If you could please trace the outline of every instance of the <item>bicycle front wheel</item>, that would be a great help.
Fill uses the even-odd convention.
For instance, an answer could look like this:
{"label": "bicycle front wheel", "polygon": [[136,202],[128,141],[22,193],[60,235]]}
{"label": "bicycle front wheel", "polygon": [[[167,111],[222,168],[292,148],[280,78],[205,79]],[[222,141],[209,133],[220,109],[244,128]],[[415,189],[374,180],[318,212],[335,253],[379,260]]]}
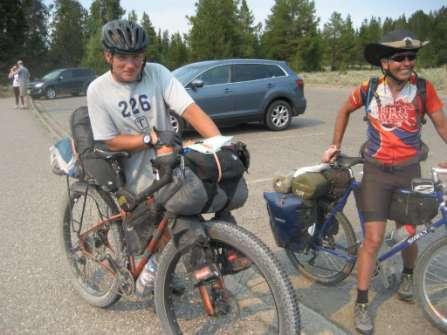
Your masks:
{"label": "bicycle front wheel", "polygon": [[[208,223],[204,223],[210,239],[210,246],[217,259],[224,254],[223,250],[230,248],[247,257],[251,265],[238,272],[226,272],[220,267],[222,273],[225,291],[225,309],[213,316],[208,316],[205,312],[199,290],[189,278],[182,261],[182,256],[178,253],[172,241],[167,245],[161,256],[155,286],[155,302],[157,314],[166,333],[173,334],[299,334],[300,328],[300,319],[298,305],[292,286],[284,270],[269,249],[255,236],[238,226],[222,222],[213,221]],[[170,293],[173,279],[181,282],[186,289],[180,297]],[[221,265],[219,261],[215,264]]]}
{"label": "bicycle front wheel", "polygon": [[119,212],[110,195],[93,186],[88,186],[83,183],[76,183],[70,186],[70,197],[65,203],[65,207],[63,212],[62,233],[63,248],[65,252],[72,275],[73,286],[83,299],[93,306],[105,308],[113,304],[121,297],[118,291],[118,281],[116,276],[100,264],[109,255],[118,265],[122,265],[124,259],[123,248],[123,238],[121,228],[118,222],[109,223],[90,233],[85,237],[83,249],[81,248],[80,235],[91,229],[101,221]]}
{"label": "bicycle front wheel", "polygon": [[326,232],[321,232],[322,238],[310,243],[298,251],[286,249],[287,255],[296,268],[305,276],[315,281],[324,285],[330,285],[335,284],[345,279],[353,270],[355,263],[350,257],[355,256],[357,252],[357,247],[355,234],[351,224],[342,212],[337,212],[332,222],[328,227]]}
{"label": "bicycle front wheel", "polygon": [[445,261],[447,257],[447,236],[437,240],[424,250],[418,259],[415,270],[414,281],[415,279],[415,288],[416,298],[425,315],[432,324],[444,332],[447,332],[447,265]]}

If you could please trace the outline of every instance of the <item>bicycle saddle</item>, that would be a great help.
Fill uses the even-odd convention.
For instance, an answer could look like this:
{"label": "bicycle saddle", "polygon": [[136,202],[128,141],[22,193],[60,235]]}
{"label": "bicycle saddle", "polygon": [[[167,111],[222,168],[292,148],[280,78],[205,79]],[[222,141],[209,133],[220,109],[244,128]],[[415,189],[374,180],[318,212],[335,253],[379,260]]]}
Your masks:
{"label": "bicycle saddle", "polygon": [[100,158],[108,160],[109,159],[127,158],[128,157],[130,156],[130,153],[125,151],[111,151],[101,148],[96,147],[95,146],[94,151]]}

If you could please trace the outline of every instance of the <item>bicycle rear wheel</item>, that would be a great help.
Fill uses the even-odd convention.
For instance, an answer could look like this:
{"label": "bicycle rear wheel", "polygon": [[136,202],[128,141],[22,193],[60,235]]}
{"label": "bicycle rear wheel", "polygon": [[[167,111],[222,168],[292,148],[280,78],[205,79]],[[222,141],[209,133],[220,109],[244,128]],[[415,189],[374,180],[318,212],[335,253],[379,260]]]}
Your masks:
{"label": "bicycle rear wheel", "polygon": [[447,265],[445,261],[447,257],[447,237],[443,237],[428,246],[419,257],[416,265],[414,273],[416,299],[419,305],[428,319],[435,326],[444,332],[447,332]]}
{"label": "bicycle rear wheel", "polygon": [[334,225],[338,226],[338,231],[327,233],[322,232],[323,238],[313,242],[311,242],[299,251],[286,249],[287,255],[296,268],[305,276],[315,281],[324,285],[331,285],[339,282],[345,279],[352,271],[356,262],[346,258],[356,255],[357,251],[356,238],[352,226],[343,213],[337,212],[334,217],[334,221],[327,227],[327,231],[334,229]]}
{"label": "bicycle rear wheel", "polygon": [[82,183],[71,184],[70,198],[65,203],[62,227],[62,240],[63,246],[73,278],[72,282],[75,289],[88,303],[97,307],[108,307],[117,301],[120,297],[117,277],[112,273],[99,264],[107,254],[118,264],[123,265],[123,241],[121,228],[118,222],[107,224],[97,231],[86,236],[85,244],[88,254],[80,248],[79,235],[85,232],[103,220],[119,212],[110,195],[90,185],[86,193],[87,185]]}
{"label": "bicycle rear wheel", "polygon": [[[205,313],[199,291],[193,284],[183,265],[182,258],[171,241],[161,255],[155,286],[155,298],[156,310],[164,330],[168,334],[298,334],[300,330],[300,321],[298,305],[292,286],[284,270],[269,249],[258,239],[254,235],[235,225],[222,222],[213,221],[208,223],[204,223],[210,238],[210,245],[215,255],[222,255],[222,251],[229,247],[246,256],[252,263],[249,267],[236,273],[223,274],[226,301],[225,310],[211,317]],[[184,293],[178,297],[170,293],[173,279],[182,281],[182,285],[186,288]],[[221,265],[218,260],[216,264]]]}

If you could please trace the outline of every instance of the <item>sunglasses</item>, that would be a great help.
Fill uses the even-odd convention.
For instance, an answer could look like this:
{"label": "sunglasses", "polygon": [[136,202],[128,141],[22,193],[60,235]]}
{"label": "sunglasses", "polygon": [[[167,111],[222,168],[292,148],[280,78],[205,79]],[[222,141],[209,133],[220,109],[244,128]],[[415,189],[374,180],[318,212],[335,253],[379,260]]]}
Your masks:
{"label": "sunglasses", "polygon": [[401,62],[405,60],[406,59],[408,59],[408,61],[414,61],[416,58],[416,53],[398,53],[400,54],[395,54],[390,57],[390,59],[396,62]]}

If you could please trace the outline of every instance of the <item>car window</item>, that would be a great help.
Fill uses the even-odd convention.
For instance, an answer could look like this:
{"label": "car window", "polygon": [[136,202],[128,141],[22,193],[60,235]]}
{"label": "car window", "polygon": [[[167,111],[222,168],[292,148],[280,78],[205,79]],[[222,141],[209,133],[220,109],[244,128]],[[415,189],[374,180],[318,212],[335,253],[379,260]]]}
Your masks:
{"label": "car window", "polygon": [[86,70],[80,69],[75,69],[77,70],[72,70],[73,76],[74,78],[78,78],[83,77],[87,75]]}
{"label": "car window", "polygon": [[72,72],[74,71],[70,70],[67,70],[63,71],[60,75],[61,78],[62,76],[62,79],[67,80],[65,79],[69,79],[73,77]]}
{"label": "car window", "polygon": [[61,73],[61,70],[55,70],[45,75],[42,79],[43,80],[52,80],[58,78]]}
{"label": "car window", "polygon": [[233,68],[233,73],[232,82],[237,82],[268,78],[285,76],[284,71],[280,67],[276,65],[262,64],[236,64]]}
{"label": "car window", "polygon": [[224,65],[226,66],[221,66],[215,67],[205,72],[196,78],[203,81],[205,86],[206,85],[210,85],[227,83],[229,82],[230,66]]}
{"label": "car window", "polygon": [[193,78],[199,73],[203,71],[209,65],[199,64],[191,64],[180,67],[172,72],[175,77],[182,83],[184,84],[188,82]]}

